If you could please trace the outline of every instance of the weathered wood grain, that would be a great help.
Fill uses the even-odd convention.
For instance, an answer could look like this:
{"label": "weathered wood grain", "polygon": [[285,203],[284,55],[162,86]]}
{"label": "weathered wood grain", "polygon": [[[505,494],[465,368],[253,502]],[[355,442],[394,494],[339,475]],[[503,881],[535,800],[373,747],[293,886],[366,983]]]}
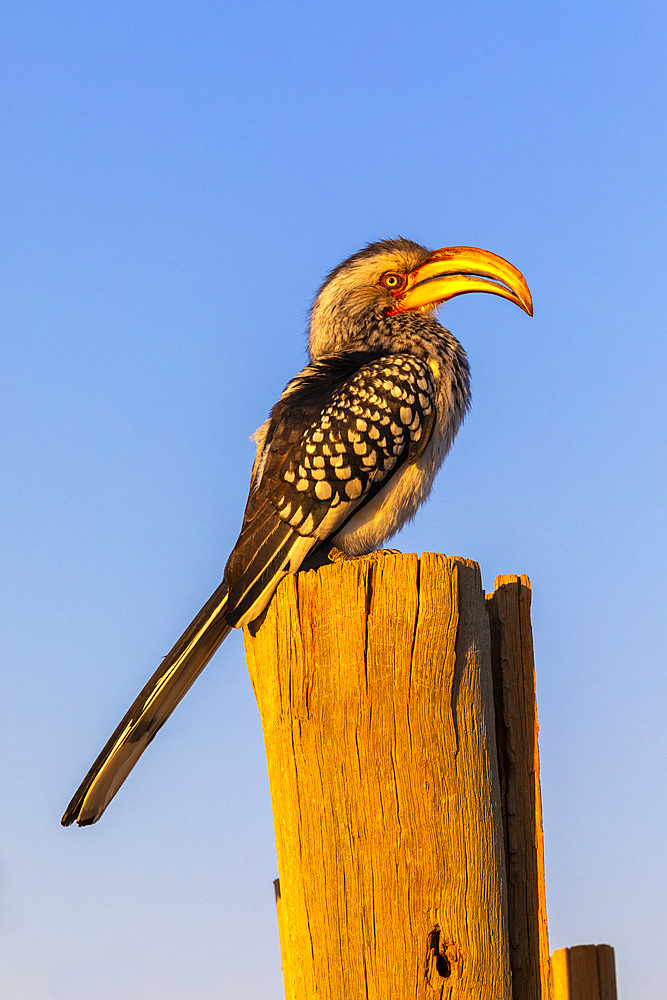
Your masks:
{"label": "weathered wood grain", "polygon": [[614,948],[605,944],[598,945],[583,945],[560,949],[554,952],[551,959],[551,965],[553,1000],[617,1000]]}
{"label": "weathered wood grain", "polygon": [[538,725],[532,633],[530,616],[531,598],[530,582],[526,576],[504,575],[496,578],[494,593],[487,595],[486,604],[490,622],[491,650],[495,695],[495,711],[508,884],[508,919],[513,991],[513,1000],[548,1000],[550,993],[549,952],[546,906],[541,798],[539,772]]}
{"label": "weathered wood grain", "polygon": [[280,879],[281,945],[288,949],[287,1000],[436,1000],[511,1000],[504,850],[496,749],[488,619],[477,565],[444,556],[381,555],[348,561],[284,580],[254,637],[246,630],[247,661],[263,724],[274,815]]}
{"label": "weathered wood grain", "polygon": [[598,967],[600,1000],[617,1000],[617,990],[614,947],[607,944],[600,944],[596,946]]}
{"label": "weathered wood grain", "polygon": [[567,949],[563,948],[555,951],[551,956],[550,966],[551,980],[552,1000],[569,1000],[569,974]]}

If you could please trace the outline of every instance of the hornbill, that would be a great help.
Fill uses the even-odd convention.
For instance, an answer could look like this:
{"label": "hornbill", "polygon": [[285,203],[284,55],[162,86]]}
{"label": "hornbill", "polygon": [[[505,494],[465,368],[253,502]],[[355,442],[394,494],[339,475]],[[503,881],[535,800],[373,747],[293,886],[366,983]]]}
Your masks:
{"label": "hornbill", "polygon": [[450,447],[470,403],[469,372],[465,352],[456,339],[435,318],[435,309],[446,300],[467,292],[489,292],[507,298],[532,316],[532,300],[524,277],[513,265],[492,253],[464,246],[432,250],[400,237],[372,243],[337,266],[324,281],[311,306],[308,343],[309,363],[290,381],[255,437],[257,449],[241,532],[226,565],[223,581],[181,636],[136,699],[91,768],[63,816],[62,825],[88,825],[97,821],[139,758],[230,631],[253,622],[267,606],[281,578],[331,551],[353,557],[373,551],[411,519],[429,493],[436,473]]}

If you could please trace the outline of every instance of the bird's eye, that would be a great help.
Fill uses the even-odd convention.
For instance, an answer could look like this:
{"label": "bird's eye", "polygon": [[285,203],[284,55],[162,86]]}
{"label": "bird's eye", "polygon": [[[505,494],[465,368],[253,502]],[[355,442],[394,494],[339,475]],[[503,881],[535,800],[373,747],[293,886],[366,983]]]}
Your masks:
{"label": "bird's eye", "polygon": [[405,279],[403,275],[395,272],[387,272],[381,276],[379,283],[391,291],[395,291],[399,289],[403,286]]}

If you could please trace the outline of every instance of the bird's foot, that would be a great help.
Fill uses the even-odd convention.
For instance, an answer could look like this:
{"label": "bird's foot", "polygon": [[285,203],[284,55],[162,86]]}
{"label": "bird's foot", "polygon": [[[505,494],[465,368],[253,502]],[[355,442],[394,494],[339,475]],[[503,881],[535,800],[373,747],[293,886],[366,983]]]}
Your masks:
{"label": "bird's foot", "polygon": [[329,549],[327,554],[330,562],[336,562],[347,561],[351,559],[358,558],[370,559],[376,561],[386,554],[393,555],[401,555],[400,550],[387,548],[377,549],[359,556],[349,556],[334,546],[332,545]]}
{"label": "bird's foot", "polygon": [[328,548],[319,548],[313,553],[306,557],[300,568],[300,571],[306,571],[314,569],[318,569],[324,566],[356,559],[364,559],[378,561],[384,554],[397,555],[401,555],[400,550],[394,549],[380,549],[358,556],[351,556],[345,553],[333,545],[329,545]]}
{"label": "bird's foot", "polygon": [[371,551],[364,557],[377,561],[386,555],[398,556],[403,554],[400,550],[392,548],[382,548]]}
{"label": "bird's foot", "polygon": [[332,563],[345,561],[351,558],[342,551],[333,545],[331,545],[327,552],[327,557],[329,562]]}

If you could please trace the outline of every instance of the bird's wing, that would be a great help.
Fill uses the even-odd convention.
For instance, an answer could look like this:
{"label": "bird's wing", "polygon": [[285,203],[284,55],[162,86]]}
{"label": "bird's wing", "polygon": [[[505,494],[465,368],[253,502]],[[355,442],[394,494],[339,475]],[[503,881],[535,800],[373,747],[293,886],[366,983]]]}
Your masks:
{"label": "bird's wing", "polygon": [[192,685],[231,629],[225,617],[228,595],[227,584],[223,582],[199,612],[154,673],[123,718],[92,766],[71,801],[61,821],[65,827],[76,821],[81,826],[92,824],[98,820],[146,748]]}
{"label": "bird's wing", "polygon": [[428,363],[407,353],[388,356],[358,352],[324,358],[307,367],[288,386],[274,410],[255,469],[241,532],[226,567],[225,578],[230,588],[227,618],[234,626],[245,625],[261,614],[282,576],[297,570],[310,550],[332,538],[350,516],[377,493],[406,461],[415,461],[430,438],[435,412],[435,387]]}
{"label": "bird's wing", "polygon": [[202,671],[231,628],[249,623],[261,613],[284,575],[297,570],[310,551],[330,538],[362,504],[369,501],[405,461],[415,461],[428,441],[433,426],[435,391],[429,365],[409,355],[380,356],[376,353],[352,352],[321,360],[305,368],[288,386],[272,412],[261,453],[255,464],[242,529],[226,567],[224,580],[164,659],[111,736],[67,808],[61,823],[87,825],[98,820],[150,742]]}

